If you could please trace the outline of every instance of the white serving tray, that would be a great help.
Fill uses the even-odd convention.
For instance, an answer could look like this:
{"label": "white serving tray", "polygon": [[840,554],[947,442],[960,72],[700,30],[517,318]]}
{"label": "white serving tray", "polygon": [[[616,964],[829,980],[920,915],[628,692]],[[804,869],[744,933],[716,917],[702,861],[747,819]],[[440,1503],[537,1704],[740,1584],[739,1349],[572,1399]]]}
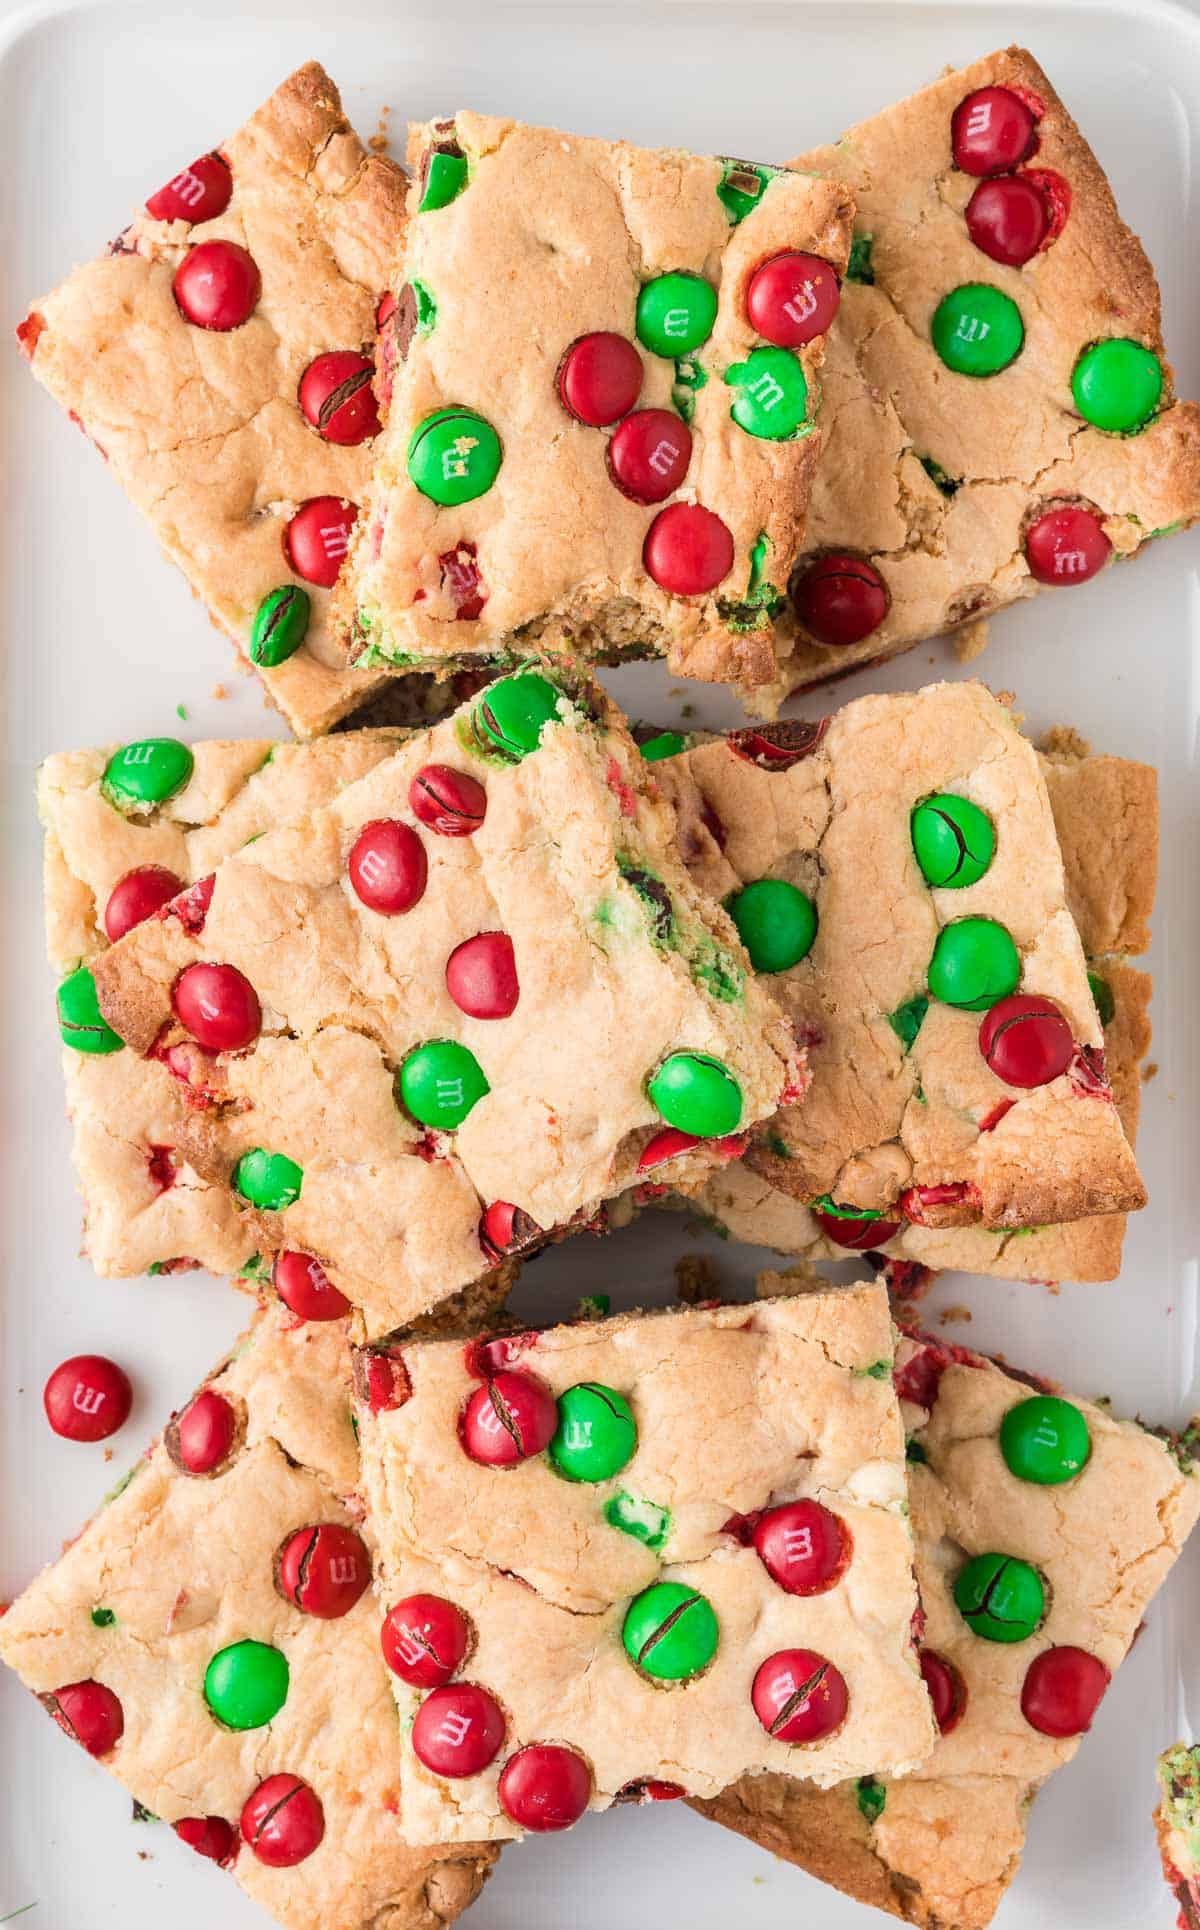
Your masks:
{"label": "white serving tray", "polygon": [[[1200,393],[1200,287],[1195,270],[1193,137],[1200,128],[1200,20],[1156,0],[1069,4],[818,4],[690,0],[502,5],[482,0],[340,0],[336,8],[207,0],[202,7],[52,6],[0,23],[0,179],[7,218],[0,258],[2,332],[76,261],[91,257],[159,180],[233,129],[297,63],[316,55],[329,67],[364,135],[388,103],[398,147],[406,118],[469,105],[585,131],[781,161],[933,77],[1018,37],[1033,47],[1080,120],[1158,266],[1181,392]],[[0,1193],[0,1429],[0,1598],[11,1597],[60,1546],[242,1326],[246,1303],[206,1276],[100,1282],[78,1254],[79,1212],[69,1169],[50,976],[43,953],[34,767],[50,751],[169,730],[188,737],[283,732],[91,451],[6,349],[0,356],[4,449],[0,546],[3,718]],[[974,1325],[950,1332],[1153,1418],[1180,1421],[1196,1398],[1200,1033],[1196,1019],[1200,855],[1195,784],[1200,540],[1164,542],[1136,565],[1001,616],[980,671],[1019,694],[1033,728],[1070,720],[1100,747],[1153,761],[1162,771],[1165,844],[1154,947],[1156,1080],[1147,1088],[1141,1150],[1153,1204],[1132,1226],[1120,1283],[1063,1290],[949,1278],[932,1304],[968,1303]],[[262,1930],[268,1920],[223,1876],[155,1827],[131,1824],[129,1798],[59,1734],[7,1672],[0,1684],[0,1922],[17,1912],[24,1930]],[[1024,1873],[998,1915],[1003,1930],[1167,1930],[1174,1913],[1158,1878],[1150,1824],[1155,1753],[1185,1730],[1200,1671],[1190,1653],[1200,1545],[1185,1556],[1074,1766],[1052,1783],[1034,1809]],[[480,1930],[728,1930],[854,1930],[882,1920],[678,1806],[592,1817],[569,1836],[511,1849],[466,1922]],[[671,1298],[673,1258],[694,1247],[680,1219],[650,1216],[613,1243],[579,1241],[546,1255],[525,1277],[518,1304],[533,1317],[551,1317],[587,1290],[611,1291],[616,1307]],[[110,1352],[133,1372],[138,1399],[113,1453],[57,1441],[42,1418],[39,1389],[59,1358],[84,1349]],[[610,679],[633,712],[670,721],[686,697],[702,722],[734,722],[734,707],[697,686],[672,690],[659,667],[637,667]],[[869,675],[888,689],[962,672],[939,643]],[[745,1286],[763,1255],[712,1243],[728,1282]],[[869,686],[863,676],[837,688],[838,702]]]}

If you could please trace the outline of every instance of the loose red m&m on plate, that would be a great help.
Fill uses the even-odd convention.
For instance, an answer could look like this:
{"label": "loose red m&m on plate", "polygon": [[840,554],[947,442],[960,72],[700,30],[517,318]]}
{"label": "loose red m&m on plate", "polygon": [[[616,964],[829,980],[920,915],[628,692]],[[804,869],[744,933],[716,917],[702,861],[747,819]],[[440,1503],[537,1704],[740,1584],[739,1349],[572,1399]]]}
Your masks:
{"label": "loose red m&m on plate", "polygon": [[96,1355],[79,1355],[62,1362],[48,1378],[43,1393],[43,1402],[47,1418],[54,1432],[64,1438],[89,1443],[106,1439],[118,1430],[128,1417],[132,1403],[132,1388],[128,1377],[120,1367],[108,1358]]}
{"label": "loose red m&m on plate", "polygon": [[246,249],[228,240],[216,239],[202,242],[190,249],[176,271],[173,284],[175,302],[186,320],[198,327],[217,332],[229,332],[244,324],[253,313],[261,294],[261,279],[257,265]]}

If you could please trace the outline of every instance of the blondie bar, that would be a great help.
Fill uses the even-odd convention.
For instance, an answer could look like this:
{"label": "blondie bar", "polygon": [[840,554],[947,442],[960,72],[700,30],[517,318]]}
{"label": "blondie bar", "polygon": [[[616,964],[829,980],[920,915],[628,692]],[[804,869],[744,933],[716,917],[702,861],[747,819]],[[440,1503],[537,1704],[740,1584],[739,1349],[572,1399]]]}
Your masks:
{"label": "blondie bar", "polygon": [[1163,1753],[1157,1766],[1161,1797],[1155,1820],[1165,1878],[1179,1906],[1178,1930],[1197,1930],[1200,1925],[1200,1748],[1181,1742]]}
{"label": "blondie bar", "polygon": [[772,168],[611,143],[464,112],[412,130],[410,221],[379,355],[390,406],[371,485],[333,608],[352,661],[365,666],[442,666],[552,649],[601,660],[665,654],[674,672],[758,686],[778,676],[772,628],[803,533],[805,508],[822,441],[816,378],[848,255],[852,203],[836,183]]}
{"label": "blondie bar", "polygon": [[790,621],[795,642],[776,691],[781,694],[882,659],[1049,586],[1074,587],[1200,515],[1200,409],[1176,399],[1162,341],[1159,295],[1151,264],[1120,216],[1099,164],[1040,67],[1027,52],[1011,47],[945,77],[793,163],[846,181],[857,205],[855,248],[827,348],[822,421],[827,445],[813,486],[805,545],[790,578]]}
{"label": "blondie bar", "polygon": [[[67,1015],[68,1044],[93,1052],[128,1045],[131,1060],[180,1085],[188,1107],[173,1154],[200,1174],[244,1227],[245,1250],[313,1259],[381,1334],[474,1279],[497,1258],[592,1217],[603,1201],[667,1159],[689,1184],[744,1148],[744,1132],[804,1089],[803,1057],[786,1020],[748,966],[732,924],[692,884],[674,849],[675,819],[617,714],[595,688],[575,697],[529,668],[496,683],[447,721],[421,732],[330,802],[228,855],[210,875],[91,961],[92,1014]],[[110,802],[134,815],[170,790],[170,771],[121,756],[101,779]]]}
{"label": "blondie bar", "polygon": [[[1191,1435],[1159,1437],[1091,1402],[1062,1399],[1048,1383],[1010,1373],[980,1356],[917,1337],[900,1341],[895,1374],[909,1437],[909,1488],[923,1618],[921,1663],[941,1735],[928,1761],[903,1779],[874,1774],[826,1791],[778,1774],[748,1778],[697,1808],[877,1908],[927,1930],[982,1930],[990,1921],[1021,1860],[1028,1804],[1049,1775],[1069,1760],[1200,1511],[1200,1483],[1191,1461]],[[787,1277],[765,1276],[765,1291],[787,1290]]]}
{"label": "blondie bar", "polygon": [[403,227],[407,178],[391,160],[368,152],[347,123],[336,87],[318,64],[310,63],[293,74],[225,145],[184,168],[151,197],[101,259],[78,269],[57,290],[36,303],[17,332],[35,374],[94,443],[214,619],[256,667],[269,696],[300,735],[318,732],[363,700],[382,679],[348,668],[329,631],[328,600],[365,490],[378,418],[372,388],[376,312]]}
{"label": "blondie bar", "polygon": [[904,1442],[890,1376],[894,1339],[884,1291],[873,1285],[763,1303],[615,1317],[463,1345],[432,1341],[363,1352],[356,1375],[365,1497],[379,1549],[376,1576],[405,1739],[400,1828],[412,1843],[565,1828],[587,1809],[645,1796],[715,1794],[740,1773],[770,1768],[825,1784],[885,1763],[912,1764],[928,1754],[933,1731],[912,1645],[912,1545],[904,1504]]}
{"label": "blondie bar", "polygon": [[190,1847],[232,1871],[242,1888],[289,1930],[443,1930],[474,1898],[496,1852],[487,1845],[413,1851],[397,1829],[402,1756],[370,1582],[372,1554],[355,1495],[360,1473],[351,1420],[346,1322],[298,1325],[280,1308],[261,1312],[230,1359],[208,1379],[86,1529],[0,1619],[0,1652],[64,1729]]}

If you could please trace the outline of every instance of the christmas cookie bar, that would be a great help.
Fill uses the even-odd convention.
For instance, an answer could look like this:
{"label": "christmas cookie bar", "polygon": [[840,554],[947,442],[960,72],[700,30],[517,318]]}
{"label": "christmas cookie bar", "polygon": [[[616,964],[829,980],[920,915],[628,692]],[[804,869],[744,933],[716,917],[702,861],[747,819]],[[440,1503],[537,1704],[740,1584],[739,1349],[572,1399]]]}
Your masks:
{"label": "christmas cookie bar", "polygon": [[[1082,750],[1069,732],[1056,732],[1040,761],[1063,858],[1067,898],[1088,960],[1088,975],[1104,1035],[1105,1063],[1119,1117],[1130,1145],[1135,1141],[1141,1094],[1141,1063],[1149,1049],[1150,975],[1126,963],[1126,956],[1147,949],[1157,863],[1158,809],[1156,773],[1151,767]],[[1109,1280],[1119,1273],[1125,1225],[1123,1213],[1020,1230],[925,1226],[910,1220],[887,1223],[822,1216],[739,1161],[709,1179],[689,1206],[737,1239],[810,1258],[844,1258],[848,1249],[884,1254],[890,1278],[903,1289],[927,1283],[926,1268],[1036,1280]]]}
{"label": "christmas cookie bar", "polygon": [[1009,712],[976,683],[961,682],[901,695],[866,697],[821,722],[746,728],[651,765],[679,811],[681,848],[697,885],[725,904],[750,953],[807,1047],[812,1077],[803,1108],[784,1111],[753,1137],[746,1159],[753,1171],[807,1206],[836,1245],[880,1246],[907,1221],[929,1228],[1011,1229],[1117,1213],[1142,1205],[1146,1196],[1107,1081],[1103,1032],[1068,897],[1051,804],[1036,754]]}
{"label": "christmas cookie bar", "polygon": [[370,1586],[372,1556],[357,1501],[358,1459],[351,1423],[345,1322],[298,1325],[279,1309],[261,1313],[229,1360],[210,1377],[84,1531],[0,1619],[0,1653],[63,1728],[190,1848],[221,1865],[286,1930],[443,1930],[475,1897],[495,1852],[484,1844],[451,1853],[406,1848],[397,1828],[402,1755]]}
{"label": "christmas cookie bar", "polygon": [[78,269],[56,291],[36,303],[17,332],[36,376],[92,440],[216,622],[256,667],[268,694],[300,735],[319,732],[366,697],[382,680],[348,668],[329,631],[328,601],[366,486],[378,418],[372,386],[376,310],[403,227],[406,177],[393,162],[365,150],[342,113],[338,90],[318,64],[298,70],[223,147],[192,162],[153,194],[101,259]]}
{"label": "christmas cookie bar", "polygon": [[714,1795],[739,1773],[769,1769],[826,1784],[879,1766],[920,1761],[931,1747],[929,1713],[911,1644],[912,1548],[904,1504],[903,1437],[890,1379],[894,1335],[882,1289],[863,1286],[766,1303],[615,1317],[464,1345],[434,1341],[360,1353],[356,1374],[365,1495],[379,1549],[376,1577],[405,1741],[400,1828],[413,1843],[567,1828],[588,1808],[689,1792]]}
{"label": "christmas cookie bar", "polygon": [[[313,1258],[380,1334],[476,1278],[495,1258],[592,1218],[604,1200],[668,1157],[692,1182],[743,1149],[745,1132],[804,1086],[803,1055],[773,1000],[750,970],[731,923],[693,886],[674,849],[674,816],[618,717],[597,689],[570,696],[530,668],[498,682],[435,729],[423,731],[326,805],[234,851],[208,876],[91,962],[98,1039],[84,1033],[91,1050],[121,1047],[191,1101],[175,1155],[198,1172],[243,1224],[246,1251]],[[145,790],[149,766],[123,759],[108,768],[107,790],[134,813],[160,793]]]}
{"label": "christmas cookie bar", "polygon": [[351,660],[361,665],[442,666],[555,649],[597,660],[664,654],[676,673],[760,685],[777,676],[772,625],[800,539],[820,442],[817,374],[848,251],[851,202],[836,184],[770,168],[571,136],[465,112],[413,131],[410,220],[392,309],[381,330],[381,362],[390,403],[370,490],[335,601]]}
{"label": "christmas cookie bar", "polygon": [[884,658],[1049,586],[1070,589],[1200,516],[1200,409],[1176,398],[1161,336],[1159,292],[1145,252],[1121,219],[1099,164],[1041,69],[1028,53],[1014,47],[953,73],[793,163],[847,181],[857,204],[855,244],[838,314],[827,343],[821,422],[828,440],[810,503],[807,536],[789,582],[793,647],[778,689],[800,688]]}
{"label": "christmas cookie bar", "polygon": [[[926,1930],[984,1930],[1015,1874],[1023,1847],[1027,1806],[1048,1776],[1070,1759],[1200,1511],[1200,1485],[1184,1438],[1159,1437],[1091,1402],[1061,1398],[1049,1384],[1011,1373],[977,1355],[916,1338],[899,1344],[896,1379],[908,1430],[909,1488],[923,1615],[921,1664],[941,1733],[926,1763],[902,1779],[876,1773],[827,1791],[775,1774],[746,1779],[702,1807],[706,1813],[862,1900]],[[786,1277],[766,1276],[766,1290],[786,1289]]]}
{"label": "christmas cookie bar", "polygon": [[1178,1930],[1196,1930],[1200,1923],[1200,1748],[1180,1742],[1160,1757],[1157,1772],[1162,1797],[1155,1818],[1164,1876],[1179,1906]]}

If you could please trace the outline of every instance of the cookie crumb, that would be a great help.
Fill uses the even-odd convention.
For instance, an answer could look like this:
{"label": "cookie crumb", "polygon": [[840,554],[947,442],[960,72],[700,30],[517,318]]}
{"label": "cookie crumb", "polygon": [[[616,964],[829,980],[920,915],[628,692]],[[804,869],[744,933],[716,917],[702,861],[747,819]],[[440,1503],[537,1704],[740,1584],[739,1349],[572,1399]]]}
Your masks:
{"label": "cookie crumb", "polygon": [[367,146],[372,152],[377,154],[385,152],[389,143],[388,123],[390,118],[391,110],[390,105],[384,104],[381,109],[376,130],[367,140]]}
{"label": "cookie crumb", "polygon": [[940,1324],[944,1325],[958,1323],[970,1323],[973,1317],[971,1309],[963,1304],[951,1304],[940,1310],[938,1317]]}
{"label": "cookie crumb", "polygon": [[673,1263],[677,1298],[686,1305],[697,1306],[706,1301],[718,1300],[722,1297],[719,1273],[712,1259],[706,1255],[684,1255]]}
{"label": "cookie crumb", "polygon": [[980,617],[962,626],[953,633],[952,640],[953,654],[959,663],[971,662],[978,658],[986,648],[989,637],[989,627],[987,618]]}
{"label": "cookie crumb", "polygon": [[1072,726],[1060,724],[1052,727],[1044,733],[1037,747],[1042,754],[1056,761],[1065,762],[1081,761],[1092,755],[1092,745],[1081,733]]}
{"label": "cookie crumb", "polygon": [[1151,1061],[1146,1064],[1142,1073],[1142,1080],[1143,1084],[1148,1084],[1157,1076],[1159,1069],[1158,1061]]}
{"label": "cookie crumb", "polygon": [[213,700],[222,701],[227,699],[229,694],[226,686],[222,683],[216,683],[210,692],[210,696]]}

